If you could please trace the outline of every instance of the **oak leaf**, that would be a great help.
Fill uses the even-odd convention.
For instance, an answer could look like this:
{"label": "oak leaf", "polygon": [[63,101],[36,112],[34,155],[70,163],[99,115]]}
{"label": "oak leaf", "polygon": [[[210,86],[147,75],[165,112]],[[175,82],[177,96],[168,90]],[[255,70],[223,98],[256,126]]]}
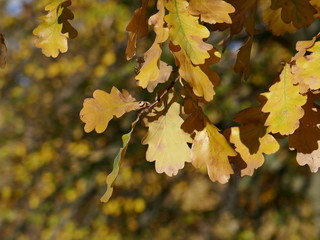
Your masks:
{"label": "oak leaf", "polygon": [[148,144],[148,148],[146,154],[146,159],[151,162],[155,161],[155,168],[157,173],[166,173],[169,177],[177,174],[179,169],[183,168],[186,162],[190,162],[190,149],[187,143],[192,141],[190,135],[184,132],[180,127],[184,120],[179,116],[179,112],[180,106],[178,103],[173,103],[170,107],[165,115],[160,116],[157,120],[149,122],[146,118],[144,122],[148,128],[148,132],[146,136],[141,143],[145,145]]}
{"label": "oak leaf", "polygon": [[271,154],[279,150],[279,145],[273,136],[267,133],[263,136],[258,138],[259,143],[260,142],[258,150],[256,153],[250,153],[250,147],[243,143],[241,139],[241,130],[247,134],[251,134],[251,128],[247,129],[239,127],[232,127],[231,129],[230,142],[235,145],[235,150],[239,153],[241,157],[247,165],[247,167],[241,170],[241,176],[247,175],[252,176],[255,169],[259,168],[264,162],[264,158],[263,153],[267,154]]}
{"label": "oak leaf", "polygon": [[320,99],[320,94],[317,95],[309,93],[307,103],[303,107],[305,114],[300,120],[300,124],[298,129],[294,133],[289,136],[289,149],[296,149],[297,153],[297,160],[300,165],[308,164],[312,172],[316,172],[320,166],[320,152],[319,148],[320,140],[320,107],[313,102]]}
{"label": "oak leaf", "polygon": [[281,8],[281,16],[282,20],[286,23],[291,23],[291,21],[296,28],[306,27],[310,25],[314,20],[313,16],[316,12],[316,11],[309,2],[311,0],[272,0],[271,3],[271,8],[274,10]]}
{"label": "oak leaf", "polygon": [[[154,82],[150,85],[156,86],[156,82],[163,81],[163,77],[160,69],[164,67],[164,65],[160,66],[160,57],[162,53],[161,44],[166,41],[169,35],[168,28],[164,27],[164,14],[165,16],[164,0],[158,0],[157,4],[158,12],[149,18],[149,25],[154,24],[154,31],[156,34],[156,38],[149,50],[145,52],[144,57],[144,63],[138,74],[135,79],[138,80],[138,85],[144,88],[148,87],[149,83]],[[151,89],[151,87],[148,88]]]}
{"label": "oak leaf", "polygon": [[233,174],[233,170],[228,159],[229,156],[236,156],[237,154],[231,147],[223,135],[219,133],[219,129],[207,121],[205,127],[202,131],[196,131],[196,133],[193,144],[191,150],[191,162],[196,168],[200,168],[204,164],[206,164],[209,177],[212,181],[217,181],[221,183],[226,183],[229,179],[231,174]]}
{"label": "oak leaf", "polygon": [[181,77],[189,83],[192,88],[195,95],[199,97],[204,97],[205,101],[210,101],[212,100],[215,93],[213,87],[214,87],[207,74],[202,70],[200,66],[197,66],[193,65],[191,61],[182,49],[181,48],[178,52],[172,51],[172,52],[178,61],[179,69],[179,73]]}
{"label": "oak leaf", "polygon": [[230,17],[229,14],[234,12],[235,8],[230,4],[222,0],[190,0],[188,9],[191,14],[196,15],[200,15],[202,21],[212,24],[219,23],[226,23],[231,24],[232,22]]}
{"label": "oak leaf", "polygon": [[267,0],[265,1],[261,1],[261,5],[262,4],[264,9],[262,15],[262,21],[266,24],[268,24],[268,29],[272,31],[273,35],[277,36],[282,35],[287,32],[290,33],[294,33],[298,30],[297,29],[292,23],[293,22],[287,23],[286,23],[282,20],[281,15],[281,9],[279,8],[275,10],[274,10],[270,7],[271,3],[271,0]]}
{"label": "oak leaf", "polygon": [[5,42],[5,40],[3,34],[0,34],[0,68],[4,68],[6,64],[6,58],[7,48]]}
{"label": "oak leaf", "polygon": [[147,90],[150,92],[153,92],[156,87],[159,83],[163,83],[167,81],[168,81],[169,78],[172,72],[172,66],[169,65],[162,61],[160,61],[159,66],[159,70],[160,72],[158,78],[153,81],[149,82],[147,86]]}
{"label": "oak leaf", "polygon": [[55,0],[50,4],[45,7],[45,9],[49,13],[45,16],[40,17],[43,21],[38,27],[33,30],[33,34],[38,37],[35,41],[35,46],[42,49],[43,54],[48,57],[56,57],[59,55],[59,51],[62,53],[66,52],[68,48],[67,42],[67,38],[73,38],[77,36],[77,32],[70,24],[67,20],[73,19],[73,15],[71,11],[67,7],[71,5],[71,1],[69,0],[65,1],[61,0]]}
{"label": "oak leaf", "polygon": [[270,113],[266,121],[266,125],[268,126],[268,132],[275,133],[279,133],[282,135],[288,135],[293,133],[299,126],[299,120],[303,117],[304,113],[302,106],[307,102],[307,97],[300,94],[299,91],[299,87],[292,84],[293,76],[291,72],[289,64],[286,64],[280,75],[280,81],[275,83],[270,87],[269,92],[261,94],[268,99],[265,105],[263,106],[262,111],[266,113]]}
{"label": "oak leaf", "polygon": [[179,45],[193,64],[203,64],[205,61],[205,59],[210,57],[208,50],[212,49],[212,45],[204,42],[203,41],[204,38],[208,38],[210,34],[209,30],[204,26],[198,23],[199,17],[192,16],[188,11],[188,2],[185,0],[173,0],[167,2],[166,7],[169,12],[169,14],[165,16],[165,21],[167,22],[169,29],[169,35],[170,39],[174,45]]}
{"label": "oak leaf", "polygon": [[320,52],[316,51],[317,52],[314,52],[309,55],[303,56],[297,59],[296,60],[296,64],[292,67],[292,71],[294,75],[293,83],[299,83],[300,91],[300,92],[304,94],[310,90],[315,90],[320,89]]}
{"label": "oak leaf", "polygon": [[147,9],[148,1],[149,0],[143,0],[142,3],[142,7],[139,8],[135,10],[134,14],[127,26],[125,30],[129,32],[128,36],[127,47],[125,51],[127,58],[127,60],[129,60],[135,55],[136,51],[136,47],[137,39],[146,36],[148,31],[148,26],[147,21],[145,17]]}
{"label": "oak leaf", "polygon": [[110,94],[101,90],[95,90],[93,94],[93,98],[88,98],[84,100],[83,107],[80,112],[80,118],[85,124],[84,128],[85,132],[90,132],[95,129],[97,133],[102,133],[107,127],[109,122],[114,116],[118,118],[122,116],[124,113],[139,109],[141,108],[141,103],[137,102],[125,89],[121,93],[117,88],[113,87]]}

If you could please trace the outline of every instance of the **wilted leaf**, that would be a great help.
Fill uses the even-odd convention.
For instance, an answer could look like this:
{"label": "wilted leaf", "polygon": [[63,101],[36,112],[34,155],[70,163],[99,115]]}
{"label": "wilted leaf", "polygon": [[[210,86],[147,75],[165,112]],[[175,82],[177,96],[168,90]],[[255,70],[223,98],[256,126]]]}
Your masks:
{"label": "wilted leaf", "polygon": [[203,39],[209,37],[210,33],[206,27],[198,23],[198,17],[191,16],[188,10],[188,2],[185,0],[173,0],[167,2],[166,7],[170,13],[164,17],[167,23],[169,28],[169,33],[170,39],[174,45],[179,45],[185,53],[188,59],[194,64],[203,64],[206,58],[209,58],[208,50],[212,49],[212,45],[203,42]]}
{"label": "wilted leaf", "polygon": [[103,132],[107,127],[109,122],[114,116],[118,118],[122,116],[124,113],[139,109],[141,108],[140,104],[124,89],[121,93],[117,88],[113,87],[110,94],[101,90],[95,90],[93,94],[93,98],[88,98],[84,100],[83,107],[80,113],[80,117],[82,121],[86,124],[84,128],[85,132],[90,132],[95,129],[97,133]]}
{"label": "wilted leaf", "polygon": [[304,112],[305,112],[303,118],[300,119],[300,124],[298,129],[294,133],[289,136],[289,145],[290,149],[297,149],[297,160],[300,165],[308,164],[312,172],[316,172],[320,165],[320,152],[319,148],[320,138],[320,110],[318,105],[314,104],[315,100],[320,98],[320,95],[308,94],[308,99],[307,103],[303,106]]}
{"label": "wilted leaf", "polygon": [[234,12],[235,8],[230,4],[222,0],[190,0],[188,9],[191,14],[196,15],[200,15],[202,21],[212,24],[219,23],[226,23],[231,24],[232,22],[230,17],[229,14]]}
{"label": "wilted leaf", "polygon": [[260,142],[258,150],[256,153],[250,153],[250,146],[248,146],[242,142],[240,132],[245,131],[246,133],[251,135],[250,130],[243,128],[236,127],[232,127],[231,129],[230,142],[235,145],[235,149],[240,155],[242,159],[246,162],[247,166],[246,168],[241,170],[241,176],[247,175],[252,176],[255,169],[259,168],[264,162],[264,158],[263,153],[267,154],[271,154],[279,150],[279,145],[273,136],[267,133],[263,136],[256,139]]}
{"label": "wilted leaf", "polygon": [[[154,84],[159,82],[164,80],[164,74],[162,74],[160,68],[165,66],[164,65],[160,66],[160,58],[162,51],[161,47],[161,43],[165,42],[169,36],[169,32],[168,28],[163,26],[165,22],[164,21],[165,10],[164,5],[164,0],[158,0],[157,4],[158,12],[149,18],[149,25],[154,24],[154,31],[156,34],[156,38],[154,42],[148,51],[144,55],[144,63],[138,74],[135,79],[139,81],[138,85],[145,89],[148,85],[148,91],[153,90],[156,85],[158,84]],[[150,86],[154,86],[153,89],[149,86],[150,82]]]}
{"label": "wilted leaf", "polygon": [[118,175],[121,162],[122,161],[123,161],[128,145],[129,142],[131,138],[131,135],[134,129],[137,122],[138,122],[139,118],[138,118],[132,123],[132,127],[129,133],[123,135],[122,138],[122,144],[123,142],[122,148],[120,148],[119,152],[114,160],[112,172],[108,175],[106,179],[107,189],[103,196],[101,197],[100,201],[105,203],[109,201],[110,197],[112,196],[113,190],[113,186],[112,186]]}
{"label": "wilted leaf", "polygon": [[281,17],[284,22],[289,24],[291,21],[296,28],[306,27],[310,25],[314,20],[313,16],[316,12],[316,11],[309,2],[311,0],[272,0],[271,7],[272,9],[276,10],[280,8],[281,8]]}
{"label": "wilted leaf", "polygon": [[288,63],[282,71],[280,75],[280,81],[274,84],[270,87],[269,92],[261,94],[268,99],[265,105],[263,106],[262,111],[266,113],[270,113],[266,121],[266,125],[268,126],[268,132],[279,133],[283,135],[287,135],[293,133],[299,126],[299,120],[303,117],[304,113],[302,106],[307,102],[307,97],[300,94],[299,91],[299,86],[295,86],[292,82],[293,76],[290,71],[290,67]]}
{"label": "wilted leaf", "polygon": [[4,68],[6,64],[6,58],[5,60],[6,56],[7,50],[4,37],[1,33],[0,35],[0,68]]}
{"label": "wilted leaf", "polygon": [[228,159],[229,156],[236,156],[237,154],[231,147],[223,135],[219,131],[215,126],[210,123],[206,122],[205,128],[201,131],[196,131],[196,135],[191,149],[191,160],[193,165],[198,168],[205,164],[206,164],[209,176],[212,181],[217,181],[221,183],[225,183],[229,181],[230,176],[233,172],[232,168]]}
{"label": "wilted leaf", "polygon": [[151,122],[145,121],[146,126],[149,128],[146,136],[141,143],[145,145],[147,144],[149,145],[147,150],[146,157],[147,161],[151,162],[155,161],[155,167],[157,172],[161,173],[165,172],[168,176],[172,176],[177,174],[179,169],[183,168],[186,162],[190,162],[190,149],[187,144],[187,143],[192,141],[189,134],[185,133],[180,127],[184,120],[179,116],[179,112],[180,106],[178,103],[173,103],[168,110],[167,114],[161,116],[156,120]]}
{"label": "wilted leaf", "polygon": [[37,28],[33,30],[33,34],[39,38],[35,40],[35,46],[42,49],[43,54],[48,57],[56,57],[59,55],[59,51],[62,53],[66,52],[68,48],[67,42],[67,38],[73,38],[77,36],[77,32],[70,24],[67,20],[73,19],[73,15],[71,11],[66,8],[72,4],[70,0],[65,1],[61,0],[55,0],[50,4],[45,7],[45,9],[49,13],[45,16],[40,17],[44,21]]}
{"label": "wilted leaf", "polygon": [[134,14],[126,28],[126,31],[130,32],[129,33],[128,38],[127,47],[125,52],[127,57],[127,60],[129,60],[135,55],[137,39],[146,36],[148,31],[148,26],[147,21],[145,17],[148,3],[148,0],[143,0],[142,3],[142,7],[139,8],[135,10]]}

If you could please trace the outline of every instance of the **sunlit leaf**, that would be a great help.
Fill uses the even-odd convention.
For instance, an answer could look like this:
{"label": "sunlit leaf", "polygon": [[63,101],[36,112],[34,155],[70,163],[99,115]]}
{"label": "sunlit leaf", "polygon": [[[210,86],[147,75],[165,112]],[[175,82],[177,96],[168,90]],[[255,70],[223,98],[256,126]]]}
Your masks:
{"label": "sunlit leaf", "polygon": [[172,72],[172,66],[169,65],[162,61],[160,61],[159,66],[159,73],[160,71],[158,78],[153,81],[149,82],[147,86],[147,90],[150,92],[153,92],[155,88],[159,83],[163,83],[167,81],[168,81],[169,78]]}
{"label": "sunlit leaf", "polygon": [[196,131],[196,133],[193,144],[191,150],[191,160],[193,165],[198,168],[205,164],[206,164],[209,176],[212,181],[217,181],[221,183],[226,183],[229,179],[231,174],[233,174],[233,170],[230,164],[228,157],[231,156],[236,156],[237,154],[231,147],[223,135],[219,131],[215,126],[210,123],[206,122],[206,125],[204,129],[200,131]]}
{"label": "sunlit leaf", "polygon": [[265,105],[263,106],[262,111],[266,113],[270,113],[266,121],[266,125],[269,126],[268,131],[272,133],[279,133],[283,135],[287,135],[293,133],[299,126],[299,120],[303,117],[304,113],[302,106],[307,102],[307,97],[300,94],[299,91],[299,87],[292,84],[293,76],[290,70],[290,66],[287,64],[282,71],[280,75],[280,81],[275,83],[270,87],[269,92],[261,94],[268,99]]}
{"label": "sunlit leaf", "polygon": [[169,35],[170,39],[174,45],[179,45],[193,64],[203,64],[206,58],[209,58],[208,50],[212,49],[212,45],[203,42],[203,39],[209,37],[210,33],[206,27],[198,23],[199,18],[191,15],[188,11],[188,2],[185,0],[173,0],[167,2],[166,7],[170,13],[164,17],[167,23],[169,28]]}
{"label": "sunlit leaf", "polygon": [[95,129],[97,133],[103,132],[107,127],[109,122],[114,116],[118,118],[122,116],[125,113],[134,110],[140,109],[141,107],[140,103],[138,102],[124,89],[121,93],[117,88],[113,87],[110,94],[101,90],[95,90],[93,94],[93,98],[88,98],[84,100],[83,107],[80,113],[80,118],[85,124],[84,128],[85,132],[90,132]]}
{"label": "sunlit leaf", "polygon": [[190,4],[188,9],[191,14],[196,15],[200,15],[201,21],[202,21],[213,24],[218,23],[226,23],[231,24],[231,19],[229,15],[229,14],[234,12],[235,8],[230,4],[222,0],[190,0],[189,4]]}
{"label": "sunlit leaf", "polygon": [[69,20],[73,19],[73,15],[71,11],[67,7],[71,5],[71,1],[69,0],[65,1],[61,0],[55,0],[50,4],[45,7],[45,9],[49,13],[45,16],[40,17],[43,21],[37,28],[33,30],[33,34],[38,37],[35,41],[36,47],[41,48],[44,55],[48,57],[56,57],[59,55],[59,51],[62,53],[66,52],[68,48],[67,42],[67,38],[73,38],[77,36],[77,31],[72,27],[68,21]]}
{"label": "sunlit leaf", "polygon": [[160,116],[157,120],[149,122],[145,118],[145,123],[148,128],[148,132],[146,136],[141,143],[145,145],[148,144],[148,147],[146,155],[146,159],[151,162],[155,161],[155,168],[158,173],[166,173],[169,177],[177,174],[179,169],[183,168],[186,162],[190,162],[190,149],[187,143],[192,141],[189,134],[185,133],[180,127],[184,120],[179,116],[180,110],[180,105],[177,103],[173,103],[170,107],[165,115]]}

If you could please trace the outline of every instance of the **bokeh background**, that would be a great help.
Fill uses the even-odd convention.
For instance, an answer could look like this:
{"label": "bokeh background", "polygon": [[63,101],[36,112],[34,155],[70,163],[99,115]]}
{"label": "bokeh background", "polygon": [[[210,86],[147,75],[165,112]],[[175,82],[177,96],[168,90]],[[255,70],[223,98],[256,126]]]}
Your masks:
{"label": "bokeh background", "polygon": [[[204,169],[194,169],[189,163],[175,178],[157,174],[154,169],[154,164],[145,160],[146,147],[139,144],[147,129],[140,126],[135,131],[119,176],[116,181],[114,193],[109,203],[103,205],[99,200],[106,188],[105,177],[112,169],[113,160],[121,145],[121,135],[128,131],[136,113],[127,114],[120,119],[112,120],[107,131],[102,134],[93,133],[85,134],[79,116],[84,98],[91,97],[94,89],[101,89],[109,92],[112,86],[129,90],[134,97],[141,100],[152,100],[155,96],[137,87],[134,78],[135,60],[127,62],[125,58],[126,36],[125,28],[133,12],[139,5],[139,1],[117,0],[74,0],[71,9],[76,17],[72,23],[79,32],[79,36],[69,42],[69,51],[55,59],[45,57],[34,47],[32,31],[39,23],[38,17],[45,14],[44,7],[49,0],[34,1],[30,0],[0,0],[0,32],[4,34],[8,50],[6,69],[0,69],[0,240],[26,240],[43,239],[47,240],[156,239],[196,239],[320,239],[320,173],[312,174],[307,166],[298,166],[295,159],[295,153],[288,151],[287,139],[280,140],[281,150],[277,153],[266,157],[266,163],[250,177],[233,176],[228,184],[211,183]],[[258,94],[267,90],[281,68],[281,61],[288,61],[293,54],[296,41],[310,39],[320,28],[319,21],[293,35],[274,37],[261,22],[259,14],[256,28],[260,31],[256,37],[252,52],[251,76],[248,82],[241,82],[238,75],[233,73],[233,67],[238,49],[246,38],[245,32],[235,37],[224,53],[220,63],[214,67],[221,77],[221,85],[216,88],[217,95],[206,109],[207,116],[222,130],[233,125],[232,121],[234,114],[247,107],[256,105]],[[138,50],[138,57],[151,45],[154,36],[151,32],[146,39],[141,40]],[[219,49],[218,43],[228,35],[224,33],[214,33],[209,40]],[[163,57],[169,63],[174,61],[166,50]],[[150,1],[149,15],[155,13],[154,1]]]}

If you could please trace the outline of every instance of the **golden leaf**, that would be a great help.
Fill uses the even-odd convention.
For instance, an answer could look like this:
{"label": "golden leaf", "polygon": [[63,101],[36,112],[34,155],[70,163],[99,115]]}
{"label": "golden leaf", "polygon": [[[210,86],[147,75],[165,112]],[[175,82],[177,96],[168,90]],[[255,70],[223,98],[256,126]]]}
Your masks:
{"label": "golden leaf", "polygon": [[71,5],[71,1],[69,0],[65,1],[61,0],[55,0],[50,4],[45,7],[45,9],[49,13],[45,16],[40,17],[44,21],[38,27],[33,30],[33,34],[38,37],[35,41],[35,46],[42,49],[43,54],[48,57],[56,57],[59,55],[59,51],[62,53],[66,52],[68,48],[67,42],[67,38],[73,38],[77,36],[77,31],[72,27],[68,21],[69,19],[73,19],[73,15],[71,11],[67,7]]}
{"label": "golden leaf", "polygon": [[105,92],[101,90],[95,90],[93,94],[93,98],[88,98],[84,100],[83,107],[80,112],[80,118],[85,124],[84,128],[85,132],[90,132],[95,129],[97,133],[102,133],[107,127],[109,122],[114,116],[118,118],[122,116],[124,113],[139,109],[141,108],[140,104],[124,89],[121,93],[117,88],[113,87],[110,94]]}
{"label": "golden leaf", "polygon": [[230,17],[229,14],[234,12],[235,8],[230,4],[222,0],[190,0],[189,5],[189,12],[194,15],[200,15],[202,21],[212,24],[219,23],[226,23],[231,24],[232,22]]}
{"label": "golden leaf", "polygon": [[229,179],[231,174],[233,174],[233,170],[228,159],[228,156],[236,156],[237,154],[231,147],[223,135],[219,131],[215,126],[208,122],[206,122],[205,128],[200,131],[196,131],[196,133],[193,144],[191,150],[191,159],[192,163],[196,168],[200,168],[204,164],[206,164],[209,177],[213,181],[217,181],[221,183],[226,183]]}
{"label": "golden leaf", "polygon": [[165,115],[160,116],[157,120],[150,122],[145,119],[145,123],[148,128],[148,132],[145,138],[143,139],[142,144],[146,145],[147,144],[149,145],[147,150],[146,157],[147,161],[151,162],[155,161],[155,168],[157,173],[161,173],[165,172],[168,176],[172,176],[177,174],[179,169],[183,168],[186,162],[190,162],[190,149],[187,144],[187,143],[192,141],[190,135],[184,132],[180,127],[184,120],[179,116],[179,112],[180,106],[178,103],[173,103],[170,107]]}
{"label": "golden leaf", "polygon": [[302,106],[307,102],[307,97],[300,94],[299,91],[299,87],[292,84],[293,76],[291,73],[289,64],[287,64],[282,71],[280,75],[280,81],[275,83],[270,87],[269,92],[261,94],[268,99],[265,105],[263,106],[262,111],[266,113],[270,113],[266,121],[266,125],[268,126],[268,132],[275,133],[279,133],[283,135],[288,135],[294,132],[299,126],[299,120],[303,117],[304,113]]}
{"label": "golden leaf", "polygon": [[169,35],[170,39],[174,45],[179,45],[193,64],[203,64],[205,61],[205,59],[210,57],[208,50],[212,49],[212,45],[203,42],[203,39],[209,37],[210,33],[206,27],[198,23],[199,18],[191,15],[188,11],[188,2],[185,0],[172,0],[167,2],[166,7],[170,13],[164,17],[167,23],[169,28]]}

